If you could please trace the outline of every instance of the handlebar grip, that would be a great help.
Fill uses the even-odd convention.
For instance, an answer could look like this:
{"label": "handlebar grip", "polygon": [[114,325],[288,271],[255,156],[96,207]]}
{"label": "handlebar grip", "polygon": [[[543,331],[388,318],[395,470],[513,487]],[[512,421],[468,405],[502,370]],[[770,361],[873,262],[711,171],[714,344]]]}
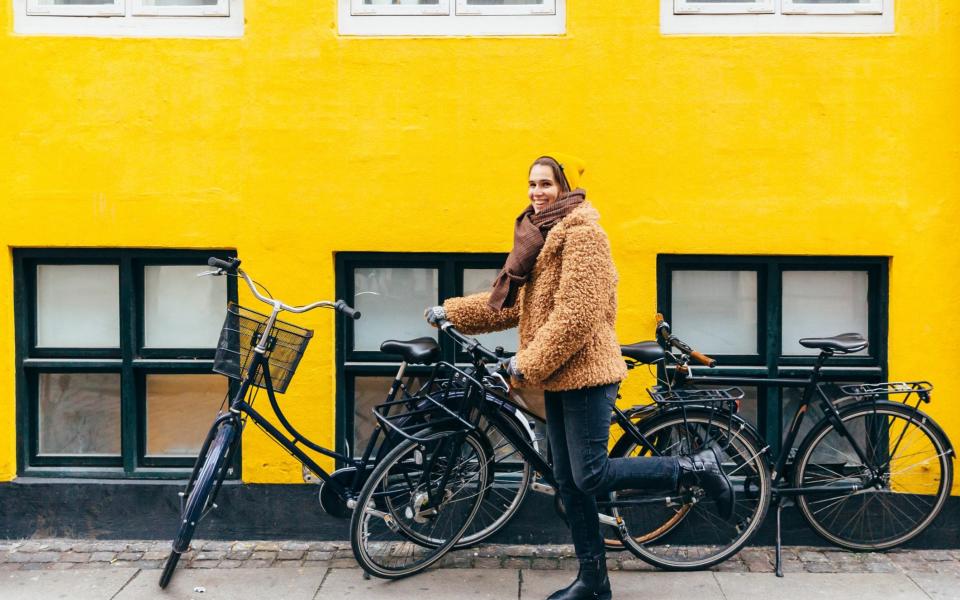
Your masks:
{"label": "handlebar grip", "polygon": [[337,300],[335,304],[335,309],[342,313],[348,317],[356,320],[361,318],[361,312],[353,308],[348,305],[342,300]]}
{"label": "handlebar grip", "polygon": [[214,257],[210,257],[207,262],[208,266],[209,266],[221,269],[225,271],[232,272],[242,263],[238,258],[234,257],[231,258],[227,261]]}
{"label": "handlebar grip", "polygon": [[704,354],[697,351],[690,352],[690,357],[700,363],[706,366],[713,368],[716,364],[716,360]]}

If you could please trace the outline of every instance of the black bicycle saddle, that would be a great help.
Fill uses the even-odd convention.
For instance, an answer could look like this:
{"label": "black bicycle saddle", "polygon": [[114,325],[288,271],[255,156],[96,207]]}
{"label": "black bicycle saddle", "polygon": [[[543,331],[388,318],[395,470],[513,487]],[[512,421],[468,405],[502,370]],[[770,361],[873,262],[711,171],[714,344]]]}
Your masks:
{"label": "black bicycle saddle", "polygon": [[664,359],[664,351],[660,345],[655,341],[642,341],[633,344],[621,346],[621,354],[644,364],[651,364]]}
{"label": "black bicycle saddle", "polygon": [[799,343],[806,348],[813,348],[843,353],[850,353],[857,352],[866,348],[869,344],[860,333],[845,333],[830,337],[814,338],[804,338],[799,340]]}
{"label": "black bicycle saddle", "polygon": [[434,338],[426,337],[423,337],[405,341],[395,340],[388,340],[383,342],[380,347],[381,352],[391,354],[400,355],[404,361],[410,364],[430,364],[436,362],[440,357],[440,349],[438,343]]}

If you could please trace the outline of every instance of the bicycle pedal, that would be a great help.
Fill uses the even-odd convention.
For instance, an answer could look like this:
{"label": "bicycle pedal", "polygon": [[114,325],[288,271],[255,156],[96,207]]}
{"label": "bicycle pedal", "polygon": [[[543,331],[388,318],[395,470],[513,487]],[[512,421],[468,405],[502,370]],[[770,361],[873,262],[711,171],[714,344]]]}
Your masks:
{"label": "bicycle pedal", "polygon": [[552,486],[545,484],[537,482],[532,482],[530,485],[530,489],[535,492],[552,496],[556,495],[556,490]]}

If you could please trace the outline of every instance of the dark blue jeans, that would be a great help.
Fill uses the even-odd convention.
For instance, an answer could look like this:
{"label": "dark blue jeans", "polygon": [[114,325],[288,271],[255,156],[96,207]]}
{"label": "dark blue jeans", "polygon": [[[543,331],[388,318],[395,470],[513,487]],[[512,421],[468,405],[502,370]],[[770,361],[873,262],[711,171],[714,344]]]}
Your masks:
{"label": "dark blue jeans", "polygon": [[605,553],[599,525],[596,497],[617,489],[676,489],[679,467],[676,457],[656,457],[608,458],[608,442],[611,412],[620,384],[606,385],[560,392],[545,392],[545,399],[548,435],[553,458],[554,474],[560,488],[559,492],[565,508],[577,557],[582,562],[603,558]]}

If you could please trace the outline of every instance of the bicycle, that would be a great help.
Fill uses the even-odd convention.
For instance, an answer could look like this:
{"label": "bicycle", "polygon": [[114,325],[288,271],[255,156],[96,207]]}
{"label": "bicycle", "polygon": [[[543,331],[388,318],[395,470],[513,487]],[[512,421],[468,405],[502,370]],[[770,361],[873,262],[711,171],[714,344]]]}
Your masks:
{"label": "bicycle", "polygon": [[[654,394],[712,393],[707,389],[695,389],[697,385],[756,385],[803,386],[803,394],[798,411],[788,429],[781,451],[774,457],[766,445],[762,451],[765,468],[757,472],[763,477],[738,478],[738,497],[760,497],[765,506],[776,504],[776,575],[782,577],[781,510],[794,497],[804,519],[823,538],[836,545],[855,551],[890,549],[918,536],[939,514],[952,488],[954,448],[940,426],[918,408],[929,401],[933,386],[927,381],[914,381],[835,385],[822,382],[821,369],[832,356],[862,351],[868,343],[860,334],[849,333],[831,337],[801,339],[802,346],[820,350],[808,379],[694,376],[689,366],[691,359],[706,365],[704,357],[670,332],[670,326],[658,315],[657,335],[665,357],[657,361],[665,377],[667,357],[676,365],[672,377],[649,391]],[[684,524],[691,515],[685,514],[678,523],[672,523],[670,534],[640,544],[630,535],[624,541],[636,555],[662,568],[681,570],[703,568],[716,562],[702,560],[704,535],[714,534],[714,544],[724,546],[725,557],[748,542],[750,536],[723,534]],[[795,459],[790,460],[799,431],[816,399],[824,415],[796,446]],[[658,522],[669,523],[660,515],[630,514],[625,522],[641,531],[655,530]],[[890,401],[891,396],[901,396],[901,402]]]}
{"label": "bicycle", "polygon": [[[429,434],[407,431],[384,411],[390,403],[375,407],[374,414],[381,426],[405,438],[371,473],[357,499],[350,526],[351,544],[356,560],[367,574],[388,579],[402,578],[424,570],[440,560],[476,516],[472,504],[458,504],[488,492],[491,474],[485,468],[491,453],[475,434],[481,419],[496,426],[504,417],[504,406],[535,416],[509,396],[509,386],[500,371],[489,372],[488,363],[499,367],[504,359],[502,352],[494,352],[456,330],[449,321],[440,322],[440,329],[464,348],[472,361],[467,370],[445,362],[435,363],[432,378],[459,382],[466,391],[458,397],[458,403],[450,405],[449,428],[432,430]],[[655,410],[637,407],[628,414],[614,406],[612,420],[634,444],[659,454],[662,450],[642,432],[653,433],[655,441],[674,426],[670,418],[680,414],[701,431],[705,443],[721,442],[721,453],[736,464],[763,468],[758,443],[744,421],[728,410],[726,422],[715,419],[715,404],[733,404],[743,391],[733,388],[688,403],[662,397]],[[515,463],[534,470],[538,480],[530,485],[535,491],[549,492],[558,488],[548,459],[531,440],[506,427],[499,429],[521,460]],[[620,511],[651,500],[610,496],[598,502],[600,524],[613,528],[619,538],[629,533]],[[762,502],[738,501],[741,517],[748,522],[756,521]],[[678,495],[689,503],[702,500],[702,489],[686,489]],[[627,346],[623,352],[641,362],[647,357],[643,348]],[[644,532],[645,539],[656,539],[670,530],[660,522],[656,531]],[[652,502],[669,503],[674,490]],[[645,414],[638,427],[631,419]],[[449,379],[439,378],[441,372],[453,373]],[[563,515],[558,497],[554,507]],[[440,397],[433,400],[443,406],[445,401]],[[436,522],[442,516],[448,519],[441,525]]]}
{"label": "bicycle", "polygon": [[[215,269],[200,275],[241,277],[256,298],[272,307],[268,316],[234,304],[229,306],[214,360],[214,370],[240,382],[225,411],[217,416],[203,443],[185,489],[179,494],[181,503],[179,526],[159,581],[161,589],[169,583],[181,555],[188,549],[198,523],[216,507],[216,498],[231,468],[243,429],[249,419],[302,463],[306,479],[316,476],[321,482],[319,497],[321,507],[330,515],[343,518],[349,516],[360,488],[376,462],[390,451],[399,439],[379,427],[375,429],[360,458],[330,450],[310,440],[292,425],[279,406],[275,394],[285,392],[312,335],[311,331],[277,319],[281,312],[304,313],[319,307],[332,308],[351,318],[358,319],[361,315],[341,300],[316,302],[303,306],[292,306],[262,294],[253,280],[240,267],[241,261],[235,257],[227,261],[211,258],[207,264]],[[436,426],[434,413],[423,409],[424,398],[411,393],[401,380],[408,363],[433,362],[440,354],[435,340],[426,338],[407,341],[387,340],[381,347],[381,351],[401,355],[404,359],[387,393],[387,401],[395,410],[393,416],[407,429],[414,431]],[[272,410],[289,438],[251,406],[260,389],[265,389]],[[469,532],[468,542],[473,543],[493,534],[506,520],[494,519],[482,527],[478,526]],[[297,445],[312,450],[346,465],[329,474]],[[487,502],[486,511],[494,516],[500,505]],[[519,428],[518,424],[505,418],[499,426]],[[489,428],[484,434],[489,438],[498,433]]]}

